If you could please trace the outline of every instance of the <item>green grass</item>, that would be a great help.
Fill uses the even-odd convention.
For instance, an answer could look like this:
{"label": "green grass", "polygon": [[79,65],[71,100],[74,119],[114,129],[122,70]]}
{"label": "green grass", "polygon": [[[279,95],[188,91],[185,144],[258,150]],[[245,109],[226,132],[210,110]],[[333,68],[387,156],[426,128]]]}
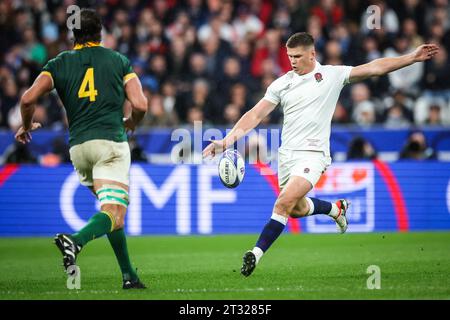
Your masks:
{"label": "green grass", "polygon": [[[301,235],[284,234],[272,247],[249,278],[242,277],[239,272],[242,254],[254,245],[257,235],[149,237],[129,237],[129,248],[142,280],[148,285],[148,290],[122,291],[120,273],[111,249],[105,237],[91,242],[79,256],[78,261],[81,271],[81,290],[66,290],[66,278],[62,270],[60,255],[50,238],[0,238],[0,299],[214,299],[427,299],[450,299],[450,233],[400,233]],[[381,270],[381,290],[367,290],[366,282],[369,275],[366,271],[369,265],[378,265]]]}

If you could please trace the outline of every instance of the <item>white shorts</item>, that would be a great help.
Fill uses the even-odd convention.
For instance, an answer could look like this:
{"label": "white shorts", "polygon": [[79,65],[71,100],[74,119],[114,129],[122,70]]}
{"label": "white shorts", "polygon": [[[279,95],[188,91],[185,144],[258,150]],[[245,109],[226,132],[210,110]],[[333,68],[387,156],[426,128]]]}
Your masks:
{"label": "white shorts", "polygon": [[278,155],[278,180],[280,189],[282,189],[287,183],[291,176],[299,176],[304,178],[312,184],[313,188],[315,185],[331,163],[331,157],[325,155],[324,152],[316,151],[290,150],[282,149],[280,147]]}
{"label": "white shorts", "polygon": [[72,163],[76,170],[81,184],[85,186],[93,186],[93,179],[104,179],[119,182],[129,186],[129,173],[131,161],[130,152],[128,142],[116,142],[108,140],[94,139],[71,147],[69,151]]}

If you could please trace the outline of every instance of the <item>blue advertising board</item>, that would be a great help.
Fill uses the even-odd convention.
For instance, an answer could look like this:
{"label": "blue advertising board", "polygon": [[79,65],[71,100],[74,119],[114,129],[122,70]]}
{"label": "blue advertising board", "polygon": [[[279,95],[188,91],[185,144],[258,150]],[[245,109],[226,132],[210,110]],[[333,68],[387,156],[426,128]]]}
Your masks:
{"label": "blue advertising board", "polygon": [[[331,152],[346,152],[352,139],[356,137],[363,137],[367,140],[372,143],[375,149],[380,152],[397,152],[402,149],[411,131],[409,128],[391,129],[379,126],[367,128],[354,126],[341,126],[333,125],[330,138]],[[138,130],[135,134],[136,140],[146,153],[151,154],[170,154],[173,147],[182,140],[177,134],[177,130],[166,128],[154,128],[150,130]],[[52,151],[53,147],[53,142],[56,140],[68,141],[68,133],[65,131],[56,131],[43,129],[33,133],[33,139],[28,146],[33,155],[38,156]],[[450,131],[448,127],[425,127],[421,129],[429,145],[436,151],[450,151]],[[270,150],[276,150],[280,144],[280,135],[281,131],[279,126],[263,127],[253,131],[265,139]],[[10,145],[14,144],[14,132],[7,130],[4,131],[0,130],[0,154],[4,153]],[[204,128],[187,127],[181,129],[188,132],[192,138],[196,134],[203,138],[203,143],[199,145],[200,149],[208,144],[207,134],[210,129]],[[220,128],[210,132],[222,132],[222,138],[227,128]]]}
{"label": "blue advertising board", "polygon": [[[213,234],[258,233],[272,213],[272,208],[278,192],[275,170],[268,166],[247,164],[244,181],[235,189],[226,189],[219,180],[217,166],[213,165],[143,165],[133,164],[130,173],[130,203],[126,219],[126,232],[132,235],[159,234]],[[372,162],[349,162],[332,164],[309,195],[333,201],[343,196],[352,202],[349,212],[349,232],[405,231],[432,230],[450,230],[450,163],[440,162],[403,162],[389,163],[376,161]],[[72,232],[81,228],[93,213],[99,210],[99,205],[89,190],[79,184],[77,174],[70,165],[49,168],[32,165],[7,165],[0,168],[0,236],[28,236],[35,235],[48,236],[60,232]],[[326,215],[316,215],[301,219],[290,219],[285,232],[307,232],[311,233],[336,232],[334,222]]]}

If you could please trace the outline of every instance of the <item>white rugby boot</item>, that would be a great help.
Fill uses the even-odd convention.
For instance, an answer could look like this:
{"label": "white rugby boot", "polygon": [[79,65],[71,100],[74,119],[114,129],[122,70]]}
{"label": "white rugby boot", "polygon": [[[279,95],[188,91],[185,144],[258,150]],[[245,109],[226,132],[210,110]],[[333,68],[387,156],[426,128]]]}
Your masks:
{"label": "white rugby boot", "polygon": [[341,234],[346,232],[348,225],[348,220],[346,214],[351,203],[348,201],[344,199],[339,199],[335,203],[339,211],[338,216],[334,219],[336,223],[337,229]]}

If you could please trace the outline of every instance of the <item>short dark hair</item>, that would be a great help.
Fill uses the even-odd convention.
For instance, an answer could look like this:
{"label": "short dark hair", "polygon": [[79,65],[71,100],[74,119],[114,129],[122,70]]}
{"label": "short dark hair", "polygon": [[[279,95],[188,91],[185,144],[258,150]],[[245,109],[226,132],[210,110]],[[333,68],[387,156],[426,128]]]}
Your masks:
{"label": "short dark hair", "polygon": [[96,11],[92,9],[82,9],[80,12],[80,28],[74,28],[73,30],[74,36],[74,40],[75,44],[84,44],[88,42],[101,42],[101,36],[102,24],[100,15]]}
{"label": "short dark hair", "polygon": [[303,32],[299,32],[294,34],[287,40],[286,45],[289,48],[295,48],[301,46],[309,46],[314,45],[314,39],[309,33]]}

